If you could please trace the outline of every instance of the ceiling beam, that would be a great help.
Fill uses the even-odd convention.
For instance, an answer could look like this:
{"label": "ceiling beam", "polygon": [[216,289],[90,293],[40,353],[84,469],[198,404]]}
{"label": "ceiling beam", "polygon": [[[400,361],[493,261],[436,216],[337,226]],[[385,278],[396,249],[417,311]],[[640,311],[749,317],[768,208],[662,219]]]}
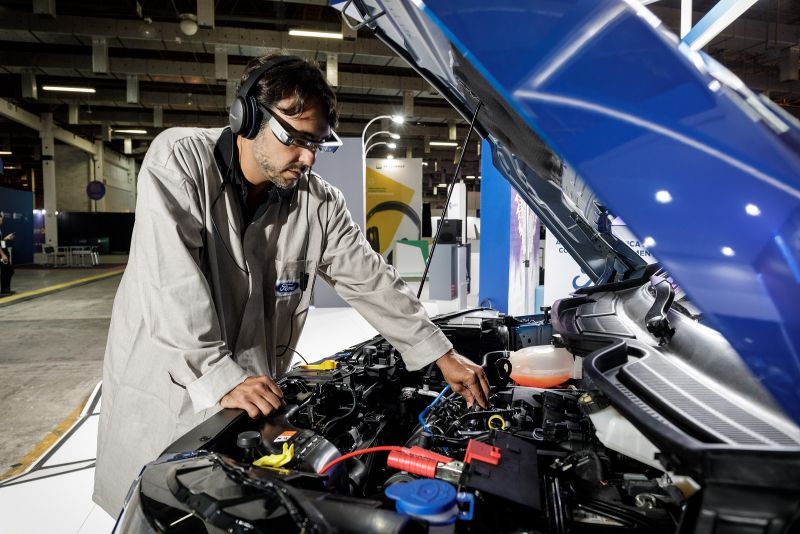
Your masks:
{"label": "ceiling beam", "polygon": [[[176,93],[171,93],[152,91],[140,91],[140,104],[129,104],[125,102],[126,90],[122,88],[113,90],[101,89],[89,98],[68,98],[45,95],[37,99],[40,104],[64,105],[79,102],[83,105],[139,110],[161,105],[165,109],[186,111],[217,112],[223,121],[227,116],[227,101],[224,95],[213,95],[198,93]],[[402,111],[402,103],[397,104],[341,102],[337,105],[341,118],[369,118]],[[449,120],[461,120],[460,114],[448,106],[415,105],[416,117],[426,122],[445,122]],[[151,123],[153,118],[152,111],[147,112],[147,121]]]}
{"label": "ceiling beam", "polygon": [[[225,85],[225,79],[219,80],[214,63],[201,63],[193,61],[181,61],[111,57],[108,74],[117,79],[124,79],[129,75],[135,75],[152,82],[181,83],[204,85]],[[109,76],[92,72],[92,55],[80,56],[71,54],[43,53],[34,55],[6,50],[0,52],[0,66],[10,73],[21,74],[28,73],[35,68],[39,73],[52,76],[73,77],[108,80]],[[409,76],[352,73],[339,71],[337,87],[353,89],[395,89],[400,96],[405,91],[420,91],[433,92],[431,86],[413,71],[409,71]],[[238,80],[244,71],[244,65],[227,65],[227,79]]]}
{"label": "ceiling beam", "polygon": [[[4,116],[14,121],[24,125],[38,132],[42,131],[42,122],[39,117],[19,107],[4,99],[0,99],[0,115]],[[55,139],[68,144],[93,155],[97,154],[93,143],[65,129],[56,126],[53,130],[53,135]]]}
{"label": "ceiling beam", "polygon": [[[730,49],[737,49],[750,48],[764,50],[768,45],[772,48],[782,48],[795,45],[800,41],[800,29],[799,25],[777,24],[773,22],[766,22],[745,17],[740,17],[717,35],[710,43],[711,47],[720,46]],[[680,8],[665,7],[659,4],[654,4],[647,7],[677,34],[680,28],[681,14]],[[699,11],[694,11],[692,18],[696,20],[702,19],[706,13]]]}
{"label": "ceiling beam", "polygon": [[83,45],[90,46],[93,38],[106,38],[110,48],[137,48],[191,52],[201,52],[213,54],[216,46],[225,46],[231,55],[252,57],[279,50],[302,55],[315,54],[319,51],[334,52],[347,58],[355,55],[372,57],[386,64],[405,64],[378,39],[360,38],[354,41],[322,39],[289,36],[287,32],[233,27],[200,28],[194,36],[187,36],[181,32],[177,23],[159,22],[146,23],[140,20],[120,20],[90,17],[59,15],[57,19],[47,19],[24,13],[16,13],[12,16],[0,17],[0,30],[4,30],[0,36],[4,39],[40,43]]}

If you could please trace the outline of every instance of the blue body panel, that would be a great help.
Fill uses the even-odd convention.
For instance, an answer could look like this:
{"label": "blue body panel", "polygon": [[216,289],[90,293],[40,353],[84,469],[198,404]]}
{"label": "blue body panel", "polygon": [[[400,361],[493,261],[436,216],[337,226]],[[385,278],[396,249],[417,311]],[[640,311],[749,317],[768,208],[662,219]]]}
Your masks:
{"label": "blue body panel", "polygon": [[482,1],[428,0],[422,8],[464,56],[514,108],[522,119],[573,167],[615,214],[621,215],[638,236],[655,240],[652,250],[713,326],[719,329],[791,417],[800,424],[800,161],[798,124],[767,113],[760,116],[744,98],[707,73],[701,56],[680,48],[674,36],[663,29],[645,8],[620,0]]}

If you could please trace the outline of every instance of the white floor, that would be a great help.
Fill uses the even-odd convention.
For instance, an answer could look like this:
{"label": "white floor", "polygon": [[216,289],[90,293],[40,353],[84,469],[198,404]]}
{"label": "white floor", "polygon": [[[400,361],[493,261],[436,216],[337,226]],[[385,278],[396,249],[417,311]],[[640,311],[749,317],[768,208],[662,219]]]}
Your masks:
{"label": "white floor", "polygon": [[[100,402],[92,406],[93,394],[75,425],[24,474],[0,482],[0,531],[18,534],[35,534],[56,532],[66,534],[97,534],[111,532],[116,521],[91,501],[93,482],[97,430]],[[312,308],[297,349],[308,361],[320,360],[354,344],[367,340],[378,333],[352,308]],[[456,310],[456,301],[448,302],[423,302],[426,309],[431,316]],[[476,299],[471,294],[468,303],[473,307]],[[415,291],[417,286],[410,284]]]}

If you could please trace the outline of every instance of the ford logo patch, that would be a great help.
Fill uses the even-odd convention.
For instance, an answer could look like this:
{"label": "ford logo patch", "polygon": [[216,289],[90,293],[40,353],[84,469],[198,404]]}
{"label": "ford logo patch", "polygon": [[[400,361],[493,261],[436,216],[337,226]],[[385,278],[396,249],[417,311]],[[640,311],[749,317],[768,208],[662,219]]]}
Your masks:
{"label": "ford logo patch", "polygon": [[279,297],[283,297],[291,295],[295,293],[299,290],[300,286],[300,282],[297,280],[293,280],[289,281],[277,281],[275,288],[275,294]]}

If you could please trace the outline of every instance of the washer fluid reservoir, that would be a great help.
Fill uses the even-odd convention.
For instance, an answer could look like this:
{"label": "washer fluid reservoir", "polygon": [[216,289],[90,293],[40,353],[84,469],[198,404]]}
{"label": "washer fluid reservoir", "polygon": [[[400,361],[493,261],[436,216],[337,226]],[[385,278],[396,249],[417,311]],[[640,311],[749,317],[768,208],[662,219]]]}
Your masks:
{"label": "washer fluid reservoir", "polygon": [[546,345],[528,347],[512,352],[509,358],[512,365],[511,379],[519,385],[531,387],[547,388],[557,386],[570,379],[574,364],[574,358],[571,353],[564,348]]}

